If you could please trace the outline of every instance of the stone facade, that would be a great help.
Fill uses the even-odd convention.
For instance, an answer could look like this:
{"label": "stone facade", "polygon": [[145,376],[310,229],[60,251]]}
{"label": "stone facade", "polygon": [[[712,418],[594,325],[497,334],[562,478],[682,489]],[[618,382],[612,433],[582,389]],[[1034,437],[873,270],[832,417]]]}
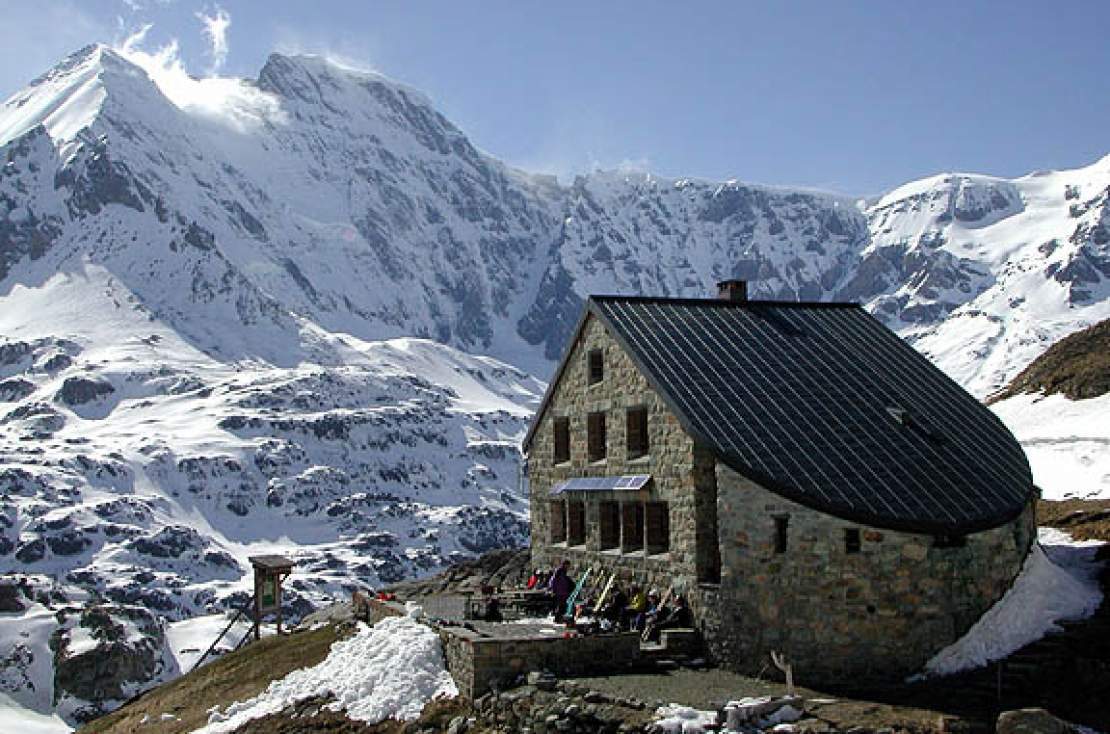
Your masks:
{"label": "stone facade", "polygon": [[[650,386],[625,352],[609,337],[601,323],[590,316],[572,353],[536,434],[527,460],[530,490],[533,564],[538,568],[550,568],[564,558],[571,560],[573,575],[590,566],[618,571],[625,583],[633,579],[656,586],[690,588],[696,583],[699,537],[704,548],[716,544],[715,509],[698,491],[698,483],[712,483],[713,456],[699,451],[660,396]],[[598,527],[600,502],[629,503],[666,502],[669,512],[669,552],[656,554],[601,549]],[[574,477],[633,475],[650,474],[653,481],[641,491],[589,492],[585,502],[587,531],[584,545],[551,544],[551,489],[563,480]],[[647,456],[628,460],[625,408],[647,407],[649,448]],[[601,411],[606,412],[606,460],[590,462],[587,455],[587,414]],[[554,464],[554,418],[567,417],[570,421],[570,461]],[[589,385],[587,355],[594,348],[603,351],[604,377],[599,383]]]}
{"label": "stone facade", "polygon": [[[855,679],[893,679],[917,672],[932,655],[960,637],[1011,586],[1036,536],[1033,503],[1013,522],[947,543],[930,536],[862,526],[806,508],[767,490],[720,463],[716,473],[723,568],[713,613],[702,620],[708,644],[715,657],[747,669],[760,667],[773,649],[787,653],[800,680],[825,680],[850,675]],[[776,517],[786,520],[786,550],[776,553]],[[845,535],[847,530],[858,532],[859,550],[849,553]]]}
{"label": "stone facade", "polygon": [[[961,538],[937,539],[930,536],[862,526],[801,506],[754,483],[716,460],[712,453],[696,445],[626,353],[591,314],[571,352],[529,448],[533,565],[544,569],[567,557],[575,575],[588,567],[617,571],[624,584],[630,581],[685,592],[709,650],[718,663],[747,673],[764,669],[772,649],[787,653],[799,680],[894,679],[917,670],[935,653],[957,639],[1009,588],[1036,536],[1032,502],[1015,521]],[[643,550],[601,549],[600,503],[666,502],[669,515],[669,551],[652,555]],[[641,491],[569,493],[584,502],[586,531],[583,544],[552,543],[551,489],[566,478],[650,474],[653,480]],[[626,450],[625,408],[647,406],[650,450],[646,457],[629,460]],[[607,415],[607,458],[592,462],[587,457],[587,414],[602,411]],[[570,460],[554,463],[554,420],[564,416],[570,423]],[[604,379],[590,385],[587,354],[601,349],[604,362]],[[776,549],[776,535],[785,538],[785,550]]]}

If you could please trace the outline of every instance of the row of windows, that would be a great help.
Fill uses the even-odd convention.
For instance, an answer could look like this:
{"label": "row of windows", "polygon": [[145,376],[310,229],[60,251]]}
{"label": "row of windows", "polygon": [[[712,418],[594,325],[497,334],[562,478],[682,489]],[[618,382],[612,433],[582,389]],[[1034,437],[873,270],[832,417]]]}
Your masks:
{"label": "row of windows", "polygon": [[[644,406],[638,406],[625,409],[626,427],[626,458],[631,460],[645,456],[649,453],[648,409]],[[587,459],[591,462],[603,460],[607,457],[607,414],[599,411],[587,414]],[[570,418],[565,416],[553,418],[553,463],[562,463],[570,461]]]}
{"label": "row of windows", "polygon": [[[595,528],[599,550],[618,550],[624,553],[642,552],[652,555],[669,552],[670,536],[669,509],[666,502],[631,502],[601,501],[596,504],[598,522]],[[579,500],[552,500],[549,505],[550,543],[565,543],[569,546],[585,545],[587,541],[586,502]]]}

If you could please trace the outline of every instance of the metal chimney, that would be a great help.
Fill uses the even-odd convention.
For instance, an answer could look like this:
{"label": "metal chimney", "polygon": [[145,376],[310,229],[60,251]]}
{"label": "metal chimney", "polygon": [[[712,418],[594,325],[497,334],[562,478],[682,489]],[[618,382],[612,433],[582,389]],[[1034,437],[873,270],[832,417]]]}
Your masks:
{"label": "metal chimney", "polygon": [[745,302],[748,300],[747,285],[747,281],[734,279],[721,281],[717,283],[718,293],[718,299],[733,302]]}

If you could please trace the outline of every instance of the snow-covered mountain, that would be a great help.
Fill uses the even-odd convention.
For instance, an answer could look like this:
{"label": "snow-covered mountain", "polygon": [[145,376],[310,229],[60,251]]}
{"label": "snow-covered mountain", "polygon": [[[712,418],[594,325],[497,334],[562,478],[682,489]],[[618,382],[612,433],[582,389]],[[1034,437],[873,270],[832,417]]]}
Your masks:
{"label": "snow-covered mountain", "polygon": [[[0,532],[0,637],[0,694],[44,712],[57,702],[71,719],[125,696],[146,681],[174,674],[180,651],[165,639],[165,624],[224,609],[246,598],[245,557],[254,552],[286,551],[299,560],[290,604],[299,609],[345,591],[433,570],[456,557],[524,539],[526,515],[515,446],[587,295],[596,291],[704,296],[721,277],[749,277],[756,297],[858,300],[979,396],[1002,387],[1052,341],[1110,315],[1110,156],[1086,168],[1007,179],[951,173],[912,183],[869,202],[809,191],[622,172],[595,172],[567,184],[510,168],[477,148],[420,93],[376,74],[342,68],[317,57],[271,56],[256,80],[212,79],[162,87],[124,53],[90,45],[30,84],[0,107]],[[115,688],[89,687],[90,659],[112,659],[109,649],[122,659],[138,651],[142,666],[116,666]]]}
{"label": "snow-covered mountain", "polygon": [[[0,386],[7,404],[0,405],[0,562],[9,582],[0,617],[1,689],[42,711],[55,703],[77,718],[128,697],[147,679],[173,676],[177,670],[160,618],[172,623],[244,604],[249,595],[249,554],[284,552],[298,561],[288,611],[297,616],[323,601],[440,568],[453,560],[526,540],[525,500],[520,495],[516,445],[543,385],[512,367],[426,340],[398,339],[369,343],[319,332],[313,334],[342,357],[342,364],[281,367],[260,362],[224,363],[200,351],[138,305],[138,299],[98,264],[52,275],[36,288],[14,287],[1,309]],[[106,652],[103,645],[75,643],[90,636],[83,615],[92,602],[132,641]],[[113,685],[97,681],[111,666],[123,672]],[[25,638],[29,620],[39,620],[41,635]],[[137,667],[115,666],[124,659],[145,661]],[[92,668],[89,659],[113,660]]]}

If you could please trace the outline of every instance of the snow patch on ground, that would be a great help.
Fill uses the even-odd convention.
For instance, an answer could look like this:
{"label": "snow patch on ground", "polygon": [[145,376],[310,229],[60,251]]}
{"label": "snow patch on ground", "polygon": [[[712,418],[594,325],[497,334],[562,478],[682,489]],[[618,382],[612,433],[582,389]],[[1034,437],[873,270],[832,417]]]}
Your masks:
{"label": "snow patch on ground", "polygon": [[1045,499],[1110,499],[1110,394],[1083,400],[1071,400],[1062,395],[1022,394],[990,406],[1021,443],[1030,463],[1035,483],[1041,488]]}
{"label": "snow patch on ground", "polygon": [[1067,534],[1052,528],[1039,528],[1039,543],[1034,545],[1011,589],[959,640],[939,652],[925,666],[926,675],[947,675],[977,668],[1002,658],[1060,628],[1056,623],[1060,621],[1082,619],[1096,612],[1102,600],[1097,577],[1099,566],[1094,560],[1100,541],[1074,541]]}
{"label": "snow patch on ground", "polygon": [[23,707],[5,694],[0,693],[0,731],[9,732],[18,732],[22,734],[67,734],[71,731],[71,727],[57,715],[42,714]]}
{"label": "snow patch on ground", "polygon": [[314,667],[297,670],[280,680],[272,682],[266,691],[251,699],[231,704],[224,712],[213,712],[208,724],[195,734],[214,734],[233,731],[248,721],[276,712],[299,701],[316,696],[332,696],[336,700],[328,706],[333,710],[344,710],[349,718],[373,724],[391,718],[410,720],[417,718],[426,704],[434,698],[458,696],[458,690],[446,669],[439,637],[434,631],[409,616],[384,619],[372,627],[363,627],[353,638],[335,643],[326,659]]}
{"label": "snow patch on ground", "polygon": [[[220,613],[200,616],[168,624],[166,628],[167,641],[171,651],[183,673],[189,672],[208,648],[227,627],[230,621],[228,614]],[[210,662],[234,648],[251,629],[251,622],[244,616],[225,634],[216,649],[205,662]],[[262,634],[273,633],[273,628],[264,625]]]}
{"label": "snow patch on ground", "polygon": [[717,725],[717,717],[716,712],[700,710],[677,704],[660,707],[655,711],[657,718],[653,725],[656,730],[673,734],[684,734],[696,732],[706,732],[708,725]]}

